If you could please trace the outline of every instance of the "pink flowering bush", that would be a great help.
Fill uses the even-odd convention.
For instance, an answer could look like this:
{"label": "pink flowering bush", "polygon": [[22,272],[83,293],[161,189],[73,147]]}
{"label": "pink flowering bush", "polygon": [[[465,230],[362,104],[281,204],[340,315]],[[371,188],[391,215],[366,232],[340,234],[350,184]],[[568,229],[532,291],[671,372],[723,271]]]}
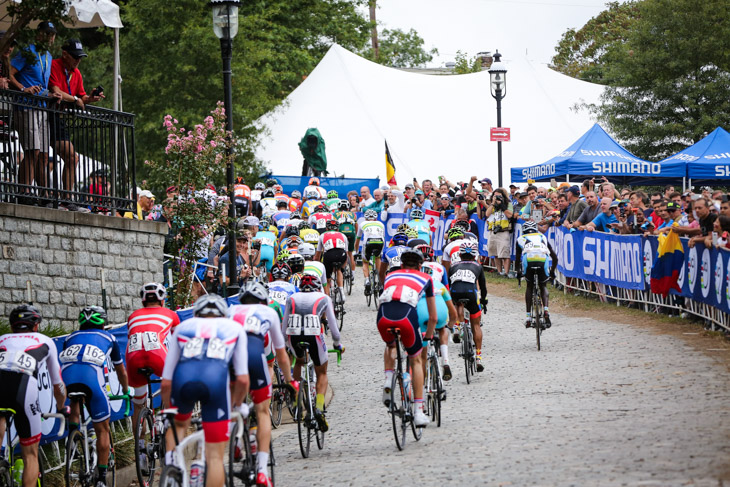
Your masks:
{"label": "pink flowering bush", "polygon": [[233,162],[226,153],[227,148],[233,144],[232,138],[225,128],[225,112],[221,102],[201,124],[189,130],[179,126],[178,120],[167,114],[162,124],[167,132],[166,160],[162,162],[144,161],[160,180],[178,188],[178,194],[165,200],[163,204],[163,213],[169,222],[174,236],[169,250],[179,263],[173,267],[173,278],[175,289],[175,304],[180,307],[190,305],[192,298],[194,263],[206,256],[212,234],[218,226],[227,226],[229,200],[216,194],[210,183],[222,179],[228,164]]}

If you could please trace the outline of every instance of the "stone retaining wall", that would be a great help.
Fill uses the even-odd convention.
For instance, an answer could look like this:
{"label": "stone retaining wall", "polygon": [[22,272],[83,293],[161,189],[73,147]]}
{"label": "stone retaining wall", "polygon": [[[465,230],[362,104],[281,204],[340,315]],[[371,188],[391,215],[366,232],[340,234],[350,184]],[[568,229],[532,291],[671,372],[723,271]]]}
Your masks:
{"label": "stone retaining wall", "polygon": [[163,280],[163,249],[167,226],[160,223],[10,204],[0,204],[0,318],[6,320],[11,309],[18,304],[26,302],[27,280],[31,283],[33,305],[39,307],[46,321],[59,323],[70,330],[75,326],[79,311],[85,305],[102,305],[101,275],[104,268],[109,318],[111,323],[124,322],[129,313],[140,306],[138,292],[143,283]]}

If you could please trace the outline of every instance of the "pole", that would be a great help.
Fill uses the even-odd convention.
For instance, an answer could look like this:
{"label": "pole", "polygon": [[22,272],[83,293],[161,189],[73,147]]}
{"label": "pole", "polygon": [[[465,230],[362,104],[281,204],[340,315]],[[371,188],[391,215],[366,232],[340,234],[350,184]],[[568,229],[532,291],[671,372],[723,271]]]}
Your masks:
{"label": "pole", "polygon": [[[228,252],[229,257],[228,274],[230,281],[227,291],[229,296],[235,296],[238,292],[236,237],[235,233],[236,217],[233,186],[234,184],[234,166],[232,158],[232,144],[229,143],[226,148],[227,162],[227,189],[230,200],[229,207]],[[221,38],[221,51],[223,63],[224,105],[226,116],[226,129],[232,138],[233,125],[232,114],[231,60],[232,58],[232,39]]]}
{"label": "pole", "polygon": [[[502,142],[498,140],[498,187],[503,187],[503,180],[502,157]],[[495,92],[495,96],[497,104],[497,127],[501,128],[502,124],[501,119],[501,110],[502,90],[498,88]]]}
{"label": "pole", "polygon": [[379,57],[379,45],[377,32],[376,13],[376,0],[370,0],[369,11],[370,16],[370,20],[372,24],[371,33],[371,42],[375,59],[377,60]]}

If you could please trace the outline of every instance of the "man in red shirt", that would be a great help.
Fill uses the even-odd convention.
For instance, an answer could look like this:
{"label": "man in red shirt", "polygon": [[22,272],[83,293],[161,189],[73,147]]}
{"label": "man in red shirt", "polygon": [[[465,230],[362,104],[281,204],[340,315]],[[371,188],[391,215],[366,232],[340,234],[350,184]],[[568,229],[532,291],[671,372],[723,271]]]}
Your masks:
{"label": "man in red shirt", "polygon": [[[60,95],[60,100],[64,102],[73,103],[81,110],[85,109],[85,104],[96,102],[105,97],[101,91],[97,89],[89,96],[85,91],[83,84],[83,79],[78,67],[82,58],[87,56],[80,41],[76,39],[70,39],[62,47],[62,57],[52,60],[50,77],[48,86],[51,93]],[[62,175],[63,188],[69,191],[73,191],[76,178],[76,168],[78,164],[78,157],[71,142],[64,118],[61,114],[56,113],[50,117],[51,139],[56,153],[60,155],[65,162]],[[68,204],[67,209],[74,211],[79,210],[74,204]]]}

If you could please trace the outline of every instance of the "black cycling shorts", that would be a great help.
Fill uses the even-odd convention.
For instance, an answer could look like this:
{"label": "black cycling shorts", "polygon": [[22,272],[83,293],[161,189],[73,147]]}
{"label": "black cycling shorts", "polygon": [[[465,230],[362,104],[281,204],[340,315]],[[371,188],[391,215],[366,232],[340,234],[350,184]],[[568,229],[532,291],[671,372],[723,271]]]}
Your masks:
{"label": "black cycling shorts", "polygon": [[369,261],[370,257],[374,254],[376,257],[380,256],[384,246],[384,242],[380,241],[368,241],[365,246],[364,253],[364,257],[365,261]]}
{"label": "black cycling shorts", "polygon": [[249,200],[244,198],[236,197],[235,200],[235,205],[238,217],[247,216],[249,211]]}
{"label": "black cycling shorts", "polygon": [[544,283],[549,280],[549,276],[546,268],[547,266],[547,261],[545,262],[527,262],[525,270],[525,277],[528,282],[532,282],[533,277],[536,272],[537,274],[539,283]]}
{"label": "black cycling shorts", "polygon": [[325,252],[322,259],[326,272],[327,279],[329,279],[334,271],[334,267],[339,264],[343,267],[347,260],[347,251],[343,249],[338,248],[334,248]]}
{"label": "black cycling shorts", "polygon": [[464,300],[468,301],[463,305],[468,311],[471,318],[475,318],[481,316],[481,309],[479,305],[476,292],[458,292],[452,291],[451,293],[452,301],[454,305],[458,305],[460,300]]}

